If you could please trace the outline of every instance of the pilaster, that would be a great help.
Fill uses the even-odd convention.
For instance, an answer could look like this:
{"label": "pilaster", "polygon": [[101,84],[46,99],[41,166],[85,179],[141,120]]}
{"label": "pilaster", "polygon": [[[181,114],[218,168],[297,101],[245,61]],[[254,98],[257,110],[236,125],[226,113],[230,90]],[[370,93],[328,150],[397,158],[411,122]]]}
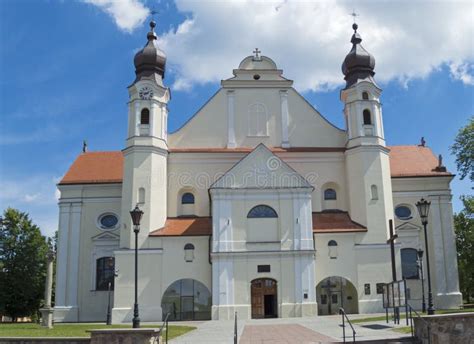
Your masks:
{"label": "pilaster", "polygon": [[235,125],[234,110],[235,94],[234,90],[228,90],[227,93],[227,101],[228,123],[228,142],[227,147],[230,148],[235,148],[236,146],[235,135]]}

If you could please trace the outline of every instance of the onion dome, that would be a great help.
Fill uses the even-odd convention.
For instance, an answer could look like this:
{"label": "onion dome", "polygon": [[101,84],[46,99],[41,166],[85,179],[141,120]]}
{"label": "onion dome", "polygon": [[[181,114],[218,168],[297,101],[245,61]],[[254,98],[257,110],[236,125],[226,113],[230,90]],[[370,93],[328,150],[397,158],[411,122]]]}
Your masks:
{"label": "onion dome", "polygon": [[164,52],[158,48],[157,43],[157,36],[154,31],[156,24],[153,20],[150,23],[150,32],[148,32],[147,37],[148,41],[144,48],[136,53],[134,60],[136,78],[135,82],[143,78],[153,78],[157,74],[164,78],[165,69],[166,61],[166,56]]}
{"label": "onion dome", "polygon": [[350,42],[353,44],[351,51],[347,55],[342,65],[342,72],[345,76],[346,84],[346,88],[348,88],[355,84],[360,80],[367,80],[376,83],[373,79],[375,63],[375,58],[362,47],[361,43],[362,39],[357,32],[358,26],[355,22],[352,27],[354,31]]}

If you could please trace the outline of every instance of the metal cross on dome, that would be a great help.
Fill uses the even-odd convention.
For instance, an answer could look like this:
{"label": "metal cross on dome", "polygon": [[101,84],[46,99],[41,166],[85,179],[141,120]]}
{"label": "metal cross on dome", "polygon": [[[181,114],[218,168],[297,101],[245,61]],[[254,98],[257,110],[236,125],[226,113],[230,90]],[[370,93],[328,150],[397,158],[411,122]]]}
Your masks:
{"label": "metal cross on dome", "polygon": [[354,23],[356,22],[356,17],[360,16],[359,14],[355,12],[355,11],[354,9],[352,13],[349,14],[353,17]]}
{"label": "metal cross on dome", "polygon": [[259,55],[261,52],[258,48],[254,48],[256,49],[252,52],[255,54],[254,59],[255,60],[261,60],[261,56]]}

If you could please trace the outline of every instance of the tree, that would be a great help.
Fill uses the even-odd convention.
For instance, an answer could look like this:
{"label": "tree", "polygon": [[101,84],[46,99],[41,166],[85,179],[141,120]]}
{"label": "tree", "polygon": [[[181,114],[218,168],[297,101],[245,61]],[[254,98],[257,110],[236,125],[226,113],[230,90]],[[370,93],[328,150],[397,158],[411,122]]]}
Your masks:
{"label": "tree", "polygon": [[464,297],[468,304],[474,295],[474,214],[474,196],[461,196],[465,208],[459,213],[454,215],[454,220],[456,236],[456,243],[458,259],[458,264],[460,283],[460,289],[464,296]]}
{"label": "tree", "polygon": [[460,129],[455,139],[455,143],[451,147],[451,152],[455,155],[456,159],[457,168],[460,173],[460,178],[461,180],[468,176],[469,176],[470,180],[474,182],[474,116],[469,119],[468,124]]}
{"label": "tree", "polygon": [[0,224],[0,263],[1,267],[0,276],[0,312],[10,317],[15,321],[19,317],[25,317],[35,315],[41,305],[44,294],[44,289],[46,270],[46,256],[48,249],[48,244],[37,226],[33,224],[28,215],[15,209],[9,208],[4,211]]}

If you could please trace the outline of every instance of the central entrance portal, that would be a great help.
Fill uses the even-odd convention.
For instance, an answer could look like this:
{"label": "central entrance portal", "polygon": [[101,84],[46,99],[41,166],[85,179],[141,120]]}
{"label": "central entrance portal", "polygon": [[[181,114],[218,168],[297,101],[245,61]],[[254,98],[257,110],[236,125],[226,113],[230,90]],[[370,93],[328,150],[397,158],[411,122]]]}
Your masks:
{"label": "central entrance portal", "polygon": [[274,318],[278,317],[277,306],[278,302],[277,297],[277,283],[275,280],[267,278],[262,278],[251,281],[251,296],[252,318],[258,319],[259,318]]}

